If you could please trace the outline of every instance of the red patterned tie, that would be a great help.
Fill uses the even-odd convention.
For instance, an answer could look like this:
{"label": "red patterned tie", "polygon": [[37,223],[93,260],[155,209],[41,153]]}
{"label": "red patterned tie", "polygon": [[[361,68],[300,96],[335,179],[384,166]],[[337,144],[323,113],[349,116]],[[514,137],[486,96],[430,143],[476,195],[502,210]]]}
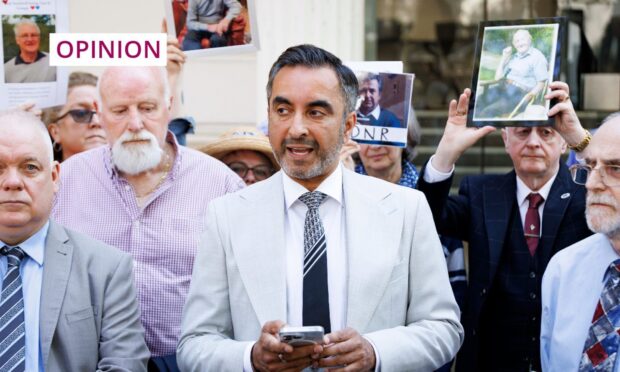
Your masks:
{"label": "red patterned tie", "polygon": [[526,242],[528,246],[530,254],[534,256],[538,245],[540,234],[540,217],[538,212],[538,208],[544,199],[539,193],[530,193],[527,198],[529,201],[529,206],[525,218],[524,231]]}

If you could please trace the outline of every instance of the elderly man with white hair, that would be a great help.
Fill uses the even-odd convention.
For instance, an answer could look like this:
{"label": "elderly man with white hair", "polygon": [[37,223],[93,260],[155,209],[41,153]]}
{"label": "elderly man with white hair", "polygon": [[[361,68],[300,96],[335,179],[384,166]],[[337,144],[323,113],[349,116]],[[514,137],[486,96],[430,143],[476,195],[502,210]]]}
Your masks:
{"label": "elderly man with white hair", "polygon": [[4,64],[5,78],[5,83],[25,83],[50,82],[56,80],[56,67],[50,66],[48,55],[40,51],[40,44],[41,32],[39,27],[35,22],[28,18],[23,18],[14,25],[15,40],[19,50],[19,54]]}
{"label": "elderly man with white hair", "polygon": [[[545,87],[545,83],[550,80],[548,61],[544,54],[538,49],[532,45],[532,37],[528,29],[519,29],[513,34],[512,45],[504,48],[495,74],[495,80],[499,81],[499,84],[491,86],[484,94],[477,97],[477,106],[483,108],[477,116],[482,118],[501,117],[514,111],[521,100],[528,101],[538,96]],[[517,111],[522,111],[527,106],[523,105]]]}
{"label": "elderly man with white hair", "polygon": [[164,371],[176,370],[175,350],[180,332],[181,314],[189,286],[198,239],[206,224],[205,217],[208,203],[215,198],[244,187],[243,181],[222,163],[200,152],[178,145],[174,136],[168,129],[171,100],[165,70],[161,68],[142,68],[119,67],[106,69],[100,77],[98,110],[109,145],[75,155],[63,163],[63,174],[53,216],[62,223],[132,254],[135,260],[134,273],[142,314],[142,322],[146,330],[146,341],[153,356],[151,363]]}
{"label": "elderly man with white hair", "polygon": [[589,227],[595,234],[568,247],[553,257],[546,269],[542,283],[542,307],[541,348],[542,370],[547,371],[620,371],[620,358],[617,357],[620,345],[620,238],[620,132],[620,111],[608,117],[594,135],[583,156],[583,163],[575,165],[571,168],[574,181],[585,186],[587,190],[586,219]]}
{"label": "elderly man with white hair", "polygon": [[53,160],[51,141],[42,122],[32,114],[19,111],[0,112],[0,371],[145,371],[149,354],[144,339],[144,331],[139,320],[139,308],[131,275],[132,261],[128,254],[57,224],[49,219],[54,195],[58,191],[59,175],[59,164]]}

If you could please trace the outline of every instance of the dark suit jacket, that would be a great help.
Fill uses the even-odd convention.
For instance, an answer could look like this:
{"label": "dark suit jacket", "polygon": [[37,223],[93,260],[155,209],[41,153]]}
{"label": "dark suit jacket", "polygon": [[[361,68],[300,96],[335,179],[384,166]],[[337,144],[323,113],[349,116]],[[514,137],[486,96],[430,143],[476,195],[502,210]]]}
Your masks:
{"label": "dark suit jacket", "polygon": [[64,371],[145,371],[149,352],[144,340],[144,331],[140,322],[140,314],[133,282],[133,261],[128,254],[84,235],[67,229],[51,221],[46,241],[40,307],[40,343],[45,372]]}
{"label": "dark suit jacket", "polygon": [[[465,177],[462,181],[458,196],[448,196],[452,179],[441,182],[430,184],[423,180],[424,169],[418,183],[419,190],[423,191],[429,202],[439,233],[458,238],[469,242],[469,282],[462,319],[466,334],[465,341],[457,359],[459,365],[467,366],[469,370],[477,370],[478,344],[477,334],[480,326],[480,313],[487,298],[488,292],[494,280],[505,243],[512,207],[516,197],[516,175],[514,171],[504,175],[482,175]],[[585,221],[585,188],[573,182],[566,166],[561,162],[558,174],[552,186],[544,207],[541,238],[544,246],[551,247],[551,254],[544,262],[545,267],[552,254],[592,234]]]}

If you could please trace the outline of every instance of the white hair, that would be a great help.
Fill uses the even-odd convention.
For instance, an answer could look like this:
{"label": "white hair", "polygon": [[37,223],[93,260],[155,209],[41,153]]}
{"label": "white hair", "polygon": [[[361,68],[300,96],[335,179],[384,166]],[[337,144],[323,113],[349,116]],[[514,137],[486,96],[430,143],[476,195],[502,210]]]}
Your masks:
{"label": "white hair", "polygon": [[5,127],[10,129],[10,131],[17,131],[22,129],[26,126],[29,126],[35,129],[35,132],[39,133],[45,145],[47,154],[48,154],[49,163],[53,165],[54,159],[52,142],[49,134],[43,122],[35,115],[29,112],[17,109],[0,111],[0,127]]}
{"label": "white hair", "polygon": [[[121,69],[143,69],[146,67],[109,67],[102,73],[97,82],[97,100],[101,106],[102,100],[101,87],[103,86],[105,81],[111,77],[107,76],[114,70]],[[171,92],[166,67],[151,67],[152,69],[156,69],[159,73],[164,89],[163,94],[163,98],[167,105],[170,103]]]}
{"label": "white hair", "polygon": [[42,34],[41,33],[39,26],[34,21],[29,18],[22,18],[15,24],[14,29],[14,33],[17,38],[19,31],[19,30],[22,26],[26,25],[30,25],[35,27],[37,30],[38,34]]}
{"label": "white hair", "polygon": [[532,37],[530,33],[527,29],[520,29],[516,31],[513,36],[513,40],[517,35],[521,34],[525,35],[531,41],[532,41]]}

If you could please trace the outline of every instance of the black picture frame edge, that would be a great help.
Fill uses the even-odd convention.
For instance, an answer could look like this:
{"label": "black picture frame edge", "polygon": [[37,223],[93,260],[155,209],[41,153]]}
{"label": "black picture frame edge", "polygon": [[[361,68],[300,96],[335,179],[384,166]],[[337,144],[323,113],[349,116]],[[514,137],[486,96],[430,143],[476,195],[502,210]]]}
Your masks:
{"label": "black picture frame edge", "polygon": [[[561,16],[529,19],[509,20],[499,20],[481,21],[478,26],[471,86],[471,94],[468,107],[467,122],[467,127],[475,127],[492,126],[501,128],[506,127],[517,127],[553,126],[555,118],[551,117],[545,120],[493,121],[489,120],[481,121],[474,121],[473,117],[475,104],[476,94],[484,34],[485,27],[502,26],[535,25],[552,24],[558,24],[558,31],[555,54],[553,77],[553,81],[559,80],[562,66],[562,53],[566,40],[566,34],[568,21],[567,17]],[[556,100],[551,100],[549,110],[557,103]]]}

